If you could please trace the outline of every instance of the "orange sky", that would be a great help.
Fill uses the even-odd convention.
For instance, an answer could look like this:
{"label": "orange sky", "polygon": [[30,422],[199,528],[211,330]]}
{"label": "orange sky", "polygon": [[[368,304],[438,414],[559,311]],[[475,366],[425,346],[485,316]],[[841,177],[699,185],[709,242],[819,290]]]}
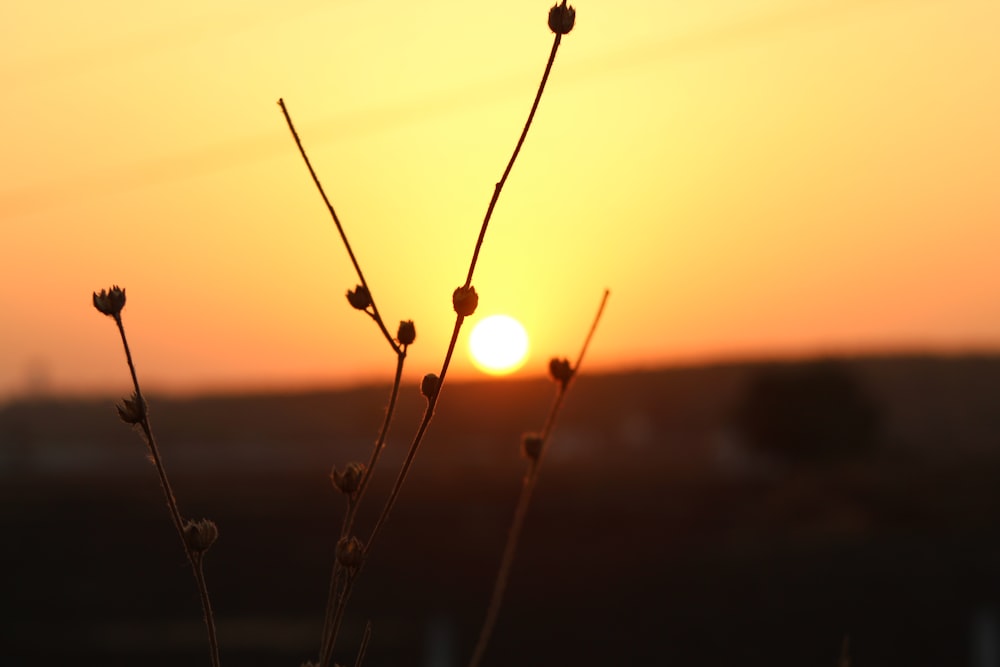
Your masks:
{"label": "orange sky", "polygon": [[[91,292],[116,282],[128,288],[126,324],[146,388],[182,391],[390,380],[394,360],[368,319],[352,311],[342,295],[357,282],[275,104],[283,96],[350,236],[387,320],[414,319],[419,334],[408,364],[408,382],[438,368],[452,323],[450,293],[464,278],[480,220],[523,122],[552,41],[544,20],[549,3],[521,0],[494,3],[333,0],[139,3],[97,0],[90,2],[9,3],[0,13],[0,74],[6,101],[0,108],[0,268],[0,399],[39,385],[58,391],[128,391],[128,377],[112,322],[89,306]],[[901,349],[997,349],[1000,338],[1000,39],[1000,4],[994,0],[912,1],[717,0],[699,3],[579,1],[577,28],[565,39],[534,126],[495,214],[474,283],[481,294],[480,316],[504,311],[522,320],[532,337],[532,357],[521,373],[541,373],[549,355],[575,356],[605,286],[613,294],[588,362],[594,371],[739,356]],[[455,375],[476,373],[463,354]]]}

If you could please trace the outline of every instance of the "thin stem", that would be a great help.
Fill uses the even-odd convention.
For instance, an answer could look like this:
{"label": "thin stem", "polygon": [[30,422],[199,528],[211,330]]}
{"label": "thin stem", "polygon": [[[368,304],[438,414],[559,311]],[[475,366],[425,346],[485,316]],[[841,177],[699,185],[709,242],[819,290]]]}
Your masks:
{"label": "thin stem", "polygon": [[402,375],[406,353],[406,346],[403,346],[397,357],[397,364],[392,388],[386,410],[385,415],[375,446],[354,500],[354,505],[346,520],[345,535],[350,533],[357,513],[357,508],[369,485],[374,469],[378,462],[381,453],[384,449],[394,413],[401,384]]}
{"label": "thin stem", "polygon": [[203,568],[204,553],[194,554],[195,561],[192,563],[202,603],[204,616],[209,639],[212,662],[213,667],[220,667],[219,648],[213,612]]}
{"label": "thin stem", "polygon": [[568,382],[562,385],[547,416],[540,434],[544,445],[547,441],[553,428],[569,386],[577,376],[577,371],[581,365],[586,352],[596,331],[597,326],[601,318],[610,294],[609,290],[605,289],[599,306],[587,335],[577,357],[572,374]]}
{"label": "thin stem", "polygon": [[146,401],[142,394],[135,367],[120,314],[114,317],[123,345],[134,388],[135,400],[140,407],[143,416],[139,424],[150,451],[150,455],[158,476],[167,504],[171,519],[187,554],[188,548],[183,533],[183,522],[176,499],[169,481],[148,417]]}
{"label": "thin stem", "polygon": [[[380,455],[384,449],[398,397],[407,348],[404,344],[397,355],[397,362],[394,379],[383,422],[362,480],[356,493],[349,499],[340,536],[342,538],[350,536],[362,497],[367,489]],[[336,604],[344,594],[338,594],[338,584],[344,574],[343,568],[335,558],[332,572],[323,628],[323,635],[320,654],[322,664],[326,664],[324,657],[328,659],[339,632],[339,620],[333,620],[342,616],[336,616]]]}
{"label": "thin stem", "polygon": [[319,192],[330,214],[360,281],[361,285],[367,290],[370,297],[372,310],[370,314],[391,347],[398,354],[402,349],[385,326],[383,319],[379,313],[370,289],[337,214],[324,189],[306,153],[283,99],[279,99],[278,104],[281,109],[296,144],[315,185]]}
{"label": "thin stem", "polygon": [[524,142],[538,106],[554,62],[557,51],[561,42],[562,35],[557,33],[554,39],[550,54],[539,86],[524,127],[509,161],[500,180],[496,183],[493,195],[489,204],[476,242],[465,285],[467,287],[471,284],[473,276],[488,225],[501,192]]}
{"label": "thin stem", "polygon": [[443,364],[438,379],[438,387],[436,392],[429,398],[422,418],[391,491],[365,545],[365,556],[366,558],[375,540],[391,511],[401,490],[407,474],[414,460],[420,444],[432,419],[457,342],[458,337],[464,318],[458,315],[456,321]]}
{"label": "thin stem", "polygon": [[365,627],[357,657],[355,663],[355,667],[361,667],[372,635],[372,625],[371,621],[368,621]]}
{"label": "thin stem", "polygon": [[[406,477],[429,425],[433,417],[464,319],[463,315],[457,315],[449,345],[439,374],[437,391],[429,399],[423,416],[392,490],[374,527],[365,548],[367,553],[393,508]],[[493,195],[489,203],[474,249],[464,287],[470,286],[488,225],[501,192],[524,142],[536,112],[555,59],[561,40],[561,35],[556,33],[544,72],[525,124],[500,180],[496,184]]]}
{"label": "thin stem", "polygon": [[150,452],[150,456],[158,475],[161,487],[166,500],[171,520],[180,539],[186,556],[192,568],[200,596],[210,646],[211,662],[214,667],[220,667],[219,649],[213,612],[202,566],[202,554],[195,553],[189,546],[184,535],[184,523],[150,424],[146,402],[142,394],[131,353],[120,314],[115,314],[114,318],[121,337],[134,388],[135,400],[141,411],[142,417],[139,424]]}
{"label": "thin stem", "polygon": [[609,291],[605,290],[599,307],[578,356],[569,381],[560,384],[541,433],[542,446],[537,458],[530,459],[512,521],[482,628],[468,667],[478,667],[484,655],[495,626],[508,584],[510,573],[517,550],[533,492],[537,484],[541,463],[548,444],[548,440],[571,383],[576,376],[586,351],[593,337],[609,296]]}
{"label": "thin stem", "polygon": [[579,353],[575,364],[573,368],[575,378],[576,371],[582,363],[584,357],[588,349],[596,330],[610,295],[610,290],[605,289],[597,312],[595,316],[583,345]]}
{"label": "thin stem", "polygon": [[360,572],[361,567],[348,571],[338,564],[343,581],[342,588],[338,595],[333,617],[330,622],[331,630],[329,638],[324,646],[320,658],[320,667],[328,667],[331,660],[348,601],[352,592],[354,582]]}
{"label": "thin stem", "polygon": [[484,622],[468,667],[477,667],[481,661],[495,626],[506,589],[511,569],[526,515],[537,479],[538,460],[530,462],[522,484],[522,490],[517,503],[498,571]]}

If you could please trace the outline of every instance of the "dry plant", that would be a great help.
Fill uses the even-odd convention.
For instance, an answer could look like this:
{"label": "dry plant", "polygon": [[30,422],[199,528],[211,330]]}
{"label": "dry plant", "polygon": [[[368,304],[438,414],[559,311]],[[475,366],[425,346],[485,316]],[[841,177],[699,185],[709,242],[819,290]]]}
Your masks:
{"label": "dry plant", "polygon": [[[493,212],[507,179],[520,152],[536,112],[563,36],[573,29],[576,11],[564,1],[549,10],[548,24],[555,37],[529,114],[510,158],[490,200],[476,241],[465,281],[453,291],[454,327],[439,372],[425,375],[419,388],[426,401],[425,409],[379,515],[362,541],[356,524],[359,508],[368,488],[394,418],[408,348],[417,338],[413,320],[401,320],[393,336],[386,324],[342,224],[310,162],[284,101],[278,103],[301,155],[337,229],[357,275],[359,284],[345,294],[351,307],[370,316],[395,357],[395,372],[384,416],[368,462],[351,462],[333,469],[330,476],[334,487],[346,497],[346,505],[335,550],[317,661],[303,664],[330,667],[345,613],[355,583],[381,530],[389,517],[436,411],[463,322],[477,310],[479,296],[472,284],[476,265]],[[93,294],[93,304],[100,312],[113,318],[120,333],[135,391],[117,406],[119,416],[127,423],[137,426],[148,446],[175,527],[193,571],[202,602],[213,667],[219,666],[219,649],[203,566],[204,554],[219,534],[214,523],[208,520],[193,521],[184,518],[174,497],[150,423],[146,400],[142,395],[121,317],[125,301],[125,290],[115,286]],[[577,374],[609,296],[606,291],[574,365],[566,358],[553,358],[548,370],[558,389],[541,431],[523,436],[521,450],[529,463],[482,629],[469,666],[476,667],[482,659],[500,608],[520,535],[547,443],[570,385]],[[361,665],[372,631],[367,624],[354,664]]]}

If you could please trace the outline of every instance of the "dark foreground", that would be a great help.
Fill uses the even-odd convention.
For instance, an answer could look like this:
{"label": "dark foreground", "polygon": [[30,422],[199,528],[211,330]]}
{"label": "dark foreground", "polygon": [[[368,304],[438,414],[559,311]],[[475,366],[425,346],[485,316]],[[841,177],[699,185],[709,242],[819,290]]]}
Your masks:
{"label": "dark foreground", "polygon": [[[996,665],[1000,645],[1000,365],[995,359],[936,360],[859,361],[850,367],[879,409],[880,429],[870,448],[847,457],[784,464],[772,457],[751,456],[733,444],[732,418],[756,366],[736,366],[580,379],[567,407],[531,513],[487,665],[836,665],[843,638],[849,635],[853,665]],[[208,665],[196,591],[137,435],[113,420],[107,402],[23,402],[0,413],[5,458],[0,473],[3,612],[0,646],[3,665]],[[326,477],[330,464],[361,457],[378,426],[384,389],[344,393],[154,402],[154,421],[183,509],[189,516],[214,518],[222,534],[206,560],[226,665],[297,665],[315,657],[340,504]],[[357,589],[338,660],[350,665],[363,623],[370,618],[375,632],[365,665],[448,667],[466,662],[482,618],[520,481],[517,435],[540,425],[552,390],[545,382],[451,386],[418,465]],[[418,397],[404,405],[385,463],[398,462],[420,407]],[[389,485],[387,467],[373,495]]]}

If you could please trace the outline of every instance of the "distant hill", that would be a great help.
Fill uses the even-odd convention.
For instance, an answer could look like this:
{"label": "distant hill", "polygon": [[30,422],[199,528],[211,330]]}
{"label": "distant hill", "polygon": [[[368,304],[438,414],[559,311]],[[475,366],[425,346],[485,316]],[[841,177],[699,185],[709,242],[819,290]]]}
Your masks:
{"label": "distant hill", "polygon": [[[748,362],[658,369],[617,374],[582,375],[573,387],[557,429],[553,458],[597,460],[610,455],[622,465],[634,459],[621,453],[641,451],[643,464],[710,465],[727,435],[732,435],[733,417],[754,378],[774,367],[796,367],[810,362]],[[332,463],[366,456],[383,414],[388,388],[369,386],[354,389],[297,393],[212,396],[185,398],[150,397],[152,423],[172,466],[216,472],[225,467],[307,469]],[[1000,356],[888,356],[838,359],[832,361],[854,377],[877,409],[882,427],[882,447],[938,456],[990,451],[1000,446]],[[121,449],[136,448],[139,438],[116,419],[111,398],[80,400],[38,400],[11,402],[0,410],[0,474],[53,470],[114,470],[128,459]],[[540,427],[555,389],[546,379],[456,382],[447,384],[426,444],[425,459],[441,466],[516,465],[520,434]],[[401,457],[424,405],[416,387],[404,386],[387,453],[389,459]]]}

